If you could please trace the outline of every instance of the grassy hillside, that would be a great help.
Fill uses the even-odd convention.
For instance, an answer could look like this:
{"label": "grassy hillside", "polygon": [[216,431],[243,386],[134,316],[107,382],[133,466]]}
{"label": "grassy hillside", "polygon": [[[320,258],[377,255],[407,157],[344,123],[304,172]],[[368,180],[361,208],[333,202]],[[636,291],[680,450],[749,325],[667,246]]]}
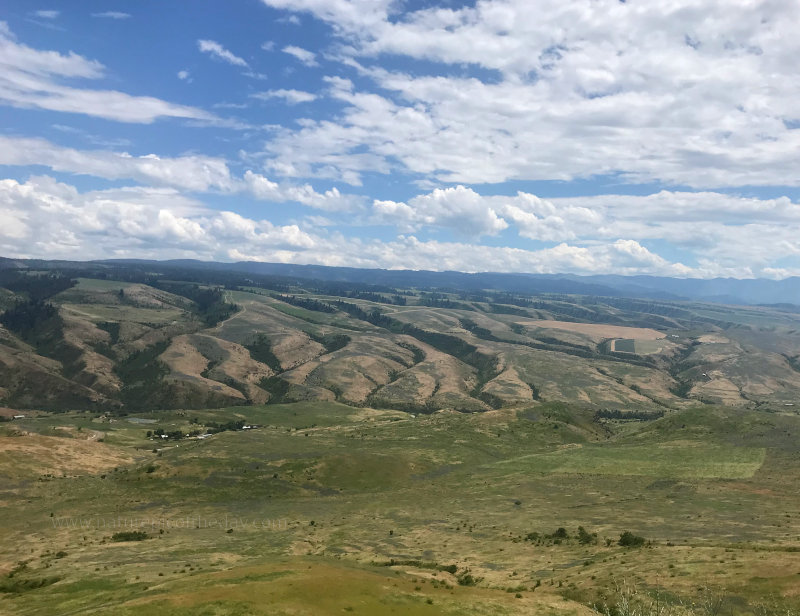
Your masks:
{"label": "grassy hillside", "polygon": [[246,278],[242,275],[181,270],[152,274],[121,268],[97,278],[97,271],[5,273],[0,333],[0,403],[15,408],[59,410],[90,408],[123,412],[154,408],[216,407],[309,400],[330,401],[423,413],[444,409],[472,412],[545,401],[581,402],[594,408],[680,409],[694,402],[780,410],[800,394],[800,314],[776,308],[746,307],[605,297],[372,287],[311,281]]}
{"label": "grassy hillside", "polygon": [[[800,416],[720,407],[691,407],[651,421],[608,420],[584,408],[552,403],[474,414],[443,412],[420,416],[333,403],[306,402],[185,412],[153,411],[123,418],[87,413],[39,414],[3,424],[0,472],[6,503],[0,538],[0,611],[11,614],[111,613],[116,614],[341,614],[490,614],[589,613],[590,607],[621,600],[616,587],[636,588],[637,602],[656,597],[672,607],[719,598],[724,613],[758,614],[797,608],[797,576],[800,569],[800,529],[796,441]],[[212,432],[228,422],[229,428],[207,437],[160,438],[152,433],[181,434]],[[643,545],[619,546],[621,534],[643,537]],[[144,532],[143,540],[125,540],[132,531]]]}

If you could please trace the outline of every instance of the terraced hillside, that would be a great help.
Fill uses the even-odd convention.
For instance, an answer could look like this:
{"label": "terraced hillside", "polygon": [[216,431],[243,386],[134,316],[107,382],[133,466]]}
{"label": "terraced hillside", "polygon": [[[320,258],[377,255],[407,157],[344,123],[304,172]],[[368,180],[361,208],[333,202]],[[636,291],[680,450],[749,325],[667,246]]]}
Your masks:
{"label": "terraced hillside", "polygon": [[226,273],[166,269],[155,273],[125,267],[93,269],[3,270],[0,324],[0,404],[14,408],[132,410],[143,408],[193,408],[316,400],[419,412],[440,410],[481,411],[544,401],[579,402],[596,408],[668,410],[682,408],[694,401],[778,409],[800,400],[800,314],[778,307],[733,307],[710,304],[590,296],[462,291],[455,289],[407,289]]}

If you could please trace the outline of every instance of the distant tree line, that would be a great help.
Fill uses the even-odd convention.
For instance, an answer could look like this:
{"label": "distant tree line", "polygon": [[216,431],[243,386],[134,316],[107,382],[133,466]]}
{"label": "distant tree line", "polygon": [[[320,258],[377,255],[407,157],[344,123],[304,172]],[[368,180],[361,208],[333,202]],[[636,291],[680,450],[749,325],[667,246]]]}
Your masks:
{"label": "distant tree line", "polygon": [[387,296],[372,292],[360,291],[348,291],[336,293],[326,293],[329,295],[333,295],[346,298],[357,299],[379,303],[405,306],[408,302],[404,296],[397,294],[396,290],[392,290],[394,294]]}
{"label": "distant tree line", "polygon": [[239,309],[236,304],[226,301],[226,294],[224,290],[218,287],[212,288],[190,283],[158,281],[153,284],[154,287],[192,300],[193,304],[192,311],[203,321],[206,326],[211,327],[233,315]]}
{"label": "distant tree line", "polygon": [[454,301],[448,298],[437,299],[425,297],[421,297],[418,302],[419,305],[428,307],[450,309],[457,309],[470,311],[474,311],[476,310],[474,306],[462,302]]}
{"label": "distant tree line", "polygon": [[17,294],[23,295],[33,302],[42,301],[74,286],[77,281],[58,272],[40,273],[34,273],[16,270],[0,270],[0,286],[5,288]]}
{"label": "distant tree line", "polygon": [[326,313],[335,313],[336,309],[329,304],[315,299],[301,296],[291,295],[285,295],[284,294],[272,296],[283,302],[292,305],[308,310]]}
{"label": "distant tree line", "polygon": [[618,409],[602,409],[595,412],[594,419],[630,420],[649,421],[658,419],[664,416],[664,410],[658,410],[653,411],[633,410],[625,411]]}
{"label": "distant tree line", "polygon": [[40,299],[17,302],[0,316],[0,321],[6,328],[15,333],[28,342],[35,342],[35,339],[41,337],[42,330],[47,327],[59,329],[62,325],[57,308],[50,303]]}
{"label": "distant tree line", "polygon": [[489,303],[489,312],[496,314],[506,314],[527,317],[531,316],[529,312],[523,309],[511,306],[504,305],[495,303]]}
{"label": "distant tree line", "polygon": [[147,438],[156,437],[160,438],[165,436],[165,440],[183,440],[187,435],[190,437],[198,436],[205,432],[211,434],[219,433],[227,431],[241,431],[247,423],[243,420],[233,420],[226,422],[211,422],[205,423],[205,431],[198,429],[193,430],[186,434],[181,430],[174,430],[166,431],[162,428],[155,428],[154,430],[146,432]]}
{"label": "distant tree line", "polygon": [[693,317],[693,313],[689,310],[673,305],[666,304],[649,300],[644,300],[632,298],[588,296],[580,296],[572,300],[585,305],[607,305],[618,309],[636,313],[642,313],[650,315],[658,315],[684,319]]}

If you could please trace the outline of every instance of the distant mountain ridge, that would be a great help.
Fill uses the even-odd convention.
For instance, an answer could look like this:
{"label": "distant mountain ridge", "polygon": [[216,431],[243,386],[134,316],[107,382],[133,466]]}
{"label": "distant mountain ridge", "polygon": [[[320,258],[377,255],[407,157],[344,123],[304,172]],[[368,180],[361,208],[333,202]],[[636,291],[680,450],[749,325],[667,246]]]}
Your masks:
{"label": "distant mountain ridge", "polygon": [[294,278],[422,288],[447,288],[463,290],[491,289],[506,292],[541,293],[555,293],[671,300],[690,300],[729,304],[787,304],[800,305],[800,278],[794,277],[781,280],[720,278],[709,279],[677,278],[642,275],[629,276],[607,275],[545,274],[441,271],[369,269],[246,261],[242,262],[210,262],[187,259],[172,260],[114,259],[83,262],[77,261],[54,261],[31,259],[13,259],[0,257],[0,269],[11,268],[113,266],[117,265],[168,268],[173,267],[258,274]]}

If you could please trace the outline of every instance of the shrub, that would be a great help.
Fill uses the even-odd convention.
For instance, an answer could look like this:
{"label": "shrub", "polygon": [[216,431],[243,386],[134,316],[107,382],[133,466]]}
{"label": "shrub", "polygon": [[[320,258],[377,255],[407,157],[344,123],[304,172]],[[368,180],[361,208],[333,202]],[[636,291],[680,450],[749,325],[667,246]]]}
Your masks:
{"label": "shrub", "polygon": [[53,584],[61,578],[53,576],[54,577],[48,577],[25,579],[0,579],[0,593],[21,593],[26,591],[44,587]]}
{"label": "shrub", "polygon": [[470,572],[466,572],[461,575],[457,577],[458,584],[462,586],[474,586],[478,584],[483,578],[472,576]]}
{"label": "shrub", "polygon": [[629,531],[624,531],[620,536],[618,543],[620,546],[627,547],[641,547],[645,544],[645,540],[643,537],[635,535]]}
{"label": "shrub", "polygon": [[585,545],[593,544],[597,542],[597,533],[590,533],[583,527],[579,525],[577,538],[580,544]]}
{"label": "shrub", "polygon": [[565,528],[561,527],[559,527],[556,531],[551,534],[550,537],[554,539],[566,539],[569,537],[568,533]]}
{"label": "shrub", "polygon": [[144,540],[148,538],[148,534],[143,531],[123,531],[112,534],[111,541],[117,542],[136,541],[140,541]]}

